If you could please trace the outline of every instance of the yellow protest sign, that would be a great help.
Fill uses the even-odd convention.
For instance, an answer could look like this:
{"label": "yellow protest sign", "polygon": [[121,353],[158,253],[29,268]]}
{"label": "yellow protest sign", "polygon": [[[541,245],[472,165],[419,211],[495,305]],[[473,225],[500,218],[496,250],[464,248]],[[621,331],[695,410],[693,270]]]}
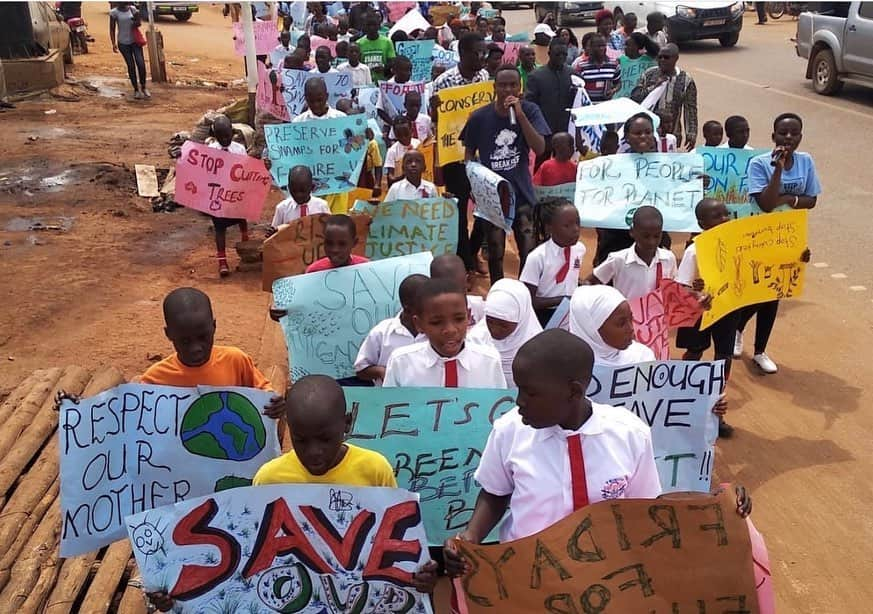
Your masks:
{"label": "yellow protest sign", "polygon": [[434,175],[433,171],[434,167],[434,141],[431,139],[419,146],[419,151],[421,151],[425,161],[425,168],[422,175],[423,179],[432,183],[434,182]]}
{"label": "yellow protest sign", "polygon": [[712,295],[712,308],[702,314],[701,328],[705,328],[737,308],[763,302],[799,296],[803,290],[806,265],[799,260],[807,245],[807,210],[800,210],[754,216],[735,220],[706,231],[695,238],[699,273],[706,285],[706,292]]}
{"label": "yellow protest sign", "polygon": [[492,102],[494,97],[494,84],[490,81],[443,89],[437,93],[439,99],[437,123],[437,155],[440,167],[453,162],[464,161],[464,147],[460,141],[459,136],[471,113],[477,109]]}
{"label": "yellow protest sign", "polygon": [[537,534],[505,544],[482,546],[459,541],[458,546],[472,567],[461,583],[467,612],[513,614],[544,612],[572,614],[597,613],[759,612],[753,568],[752,549],[747,523],[736,514],[734,497],[728,492],[716,497],[646,500],[611,500],[588,506]]}

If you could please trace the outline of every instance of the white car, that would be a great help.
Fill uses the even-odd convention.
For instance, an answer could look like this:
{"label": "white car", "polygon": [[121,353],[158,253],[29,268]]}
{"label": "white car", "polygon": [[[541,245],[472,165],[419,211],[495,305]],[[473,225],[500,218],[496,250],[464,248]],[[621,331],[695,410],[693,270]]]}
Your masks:
{"label": "white car", "polygon": [[664,13],[667,22],[666,29],[670,40],[678,44],[689,40],[717,39],[723,47],[732,47],[737,43],[743,24],[744,2],[727,2],[715,0],[670,2],[664,1],[623,1],[607,0],[603,6],[613,12],[617,20],[622,14],[633,13],[638,17],[638,28],[645,28],[647,15],[654,12]]}

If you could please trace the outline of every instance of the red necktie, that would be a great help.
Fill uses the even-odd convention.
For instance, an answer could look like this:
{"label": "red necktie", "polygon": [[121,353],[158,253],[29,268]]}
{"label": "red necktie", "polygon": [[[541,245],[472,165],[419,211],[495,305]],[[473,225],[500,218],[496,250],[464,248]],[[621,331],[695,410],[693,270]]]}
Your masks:
{"label": "red necktie", "polygon": [[571,249],[572,247],[568,246],[563,248],[564,252],[564,263],[557,273],[555,279],[558,284],[564,282],[570,267]]}
{"label": "red necktie", "polygon": [[308,204],[302,204],[304,205],[300,205],[300,217],[304,217],[308,215]]}
{"label": "red necktie", "polygon": [[574,434],[567,437],[568,452],[570,460],[571,477],[573,500],[573,507],[574,511],[579,509],[588,505],[589,503],[583,453],[581,443],[581,436],[578,434]]}
{"label": "red necktie", "polygon": [[444,386],[447,388],[458,388],[457,359],[453,359],[445,362],[444,365],[445,372],[444,379]]}

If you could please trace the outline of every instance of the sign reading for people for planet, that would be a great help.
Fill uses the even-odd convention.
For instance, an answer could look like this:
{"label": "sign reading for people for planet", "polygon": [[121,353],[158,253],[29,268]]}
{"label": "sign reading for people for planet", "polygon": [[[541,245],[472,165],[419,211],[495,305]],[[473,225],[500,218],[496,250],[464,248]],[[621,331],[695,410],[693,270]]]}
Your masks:
{"label": "sign reading for people for planet", "polygon": [[234,387],[221,388],[207,387],[185,388],[144,384],[124,384],[76,403],[68,399],[62,403],[59,416],[61,527],[61,556],[68,557],[95,550],[125,537],[124,518],[129,515],[229,488],[248,484],[260,466],[280,454],[275,421],[264,416],[263,409],[274,393],[267,391]]}
{"label": "sign reading for people for planet", "polygon": [[165,591],[175,600],[175,613],[270,613],[431,614],[430,598],[414,589],[413,573],[430,559],[416,495],[400,489],[323,485],[285,484],[245,488],[229,493],[219,493],[128,517],[126,525],[146,592]]}

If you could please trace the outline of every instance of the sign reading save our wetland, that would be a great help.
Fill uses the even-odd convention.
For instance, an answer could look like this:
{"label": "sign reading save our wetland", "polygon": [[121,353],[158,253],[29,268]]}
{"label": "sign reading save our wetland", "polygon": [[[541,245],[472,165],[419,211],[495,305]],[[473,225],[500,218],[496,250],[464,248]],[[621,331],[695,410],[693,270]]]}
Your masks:
{"label": "sign reading save our wetland", "polygon": [[232,487],[248,484],[260,466],[280,453],[275,421],[264,416],[262,411],[274,393],[250,388],[184,388],[143,384],[124,384],[76,403],[67,399],[61,404],[58,434],[60,440],[61,556],[74,556],[103,547],[125,536],[124,517],[133,514]]}

